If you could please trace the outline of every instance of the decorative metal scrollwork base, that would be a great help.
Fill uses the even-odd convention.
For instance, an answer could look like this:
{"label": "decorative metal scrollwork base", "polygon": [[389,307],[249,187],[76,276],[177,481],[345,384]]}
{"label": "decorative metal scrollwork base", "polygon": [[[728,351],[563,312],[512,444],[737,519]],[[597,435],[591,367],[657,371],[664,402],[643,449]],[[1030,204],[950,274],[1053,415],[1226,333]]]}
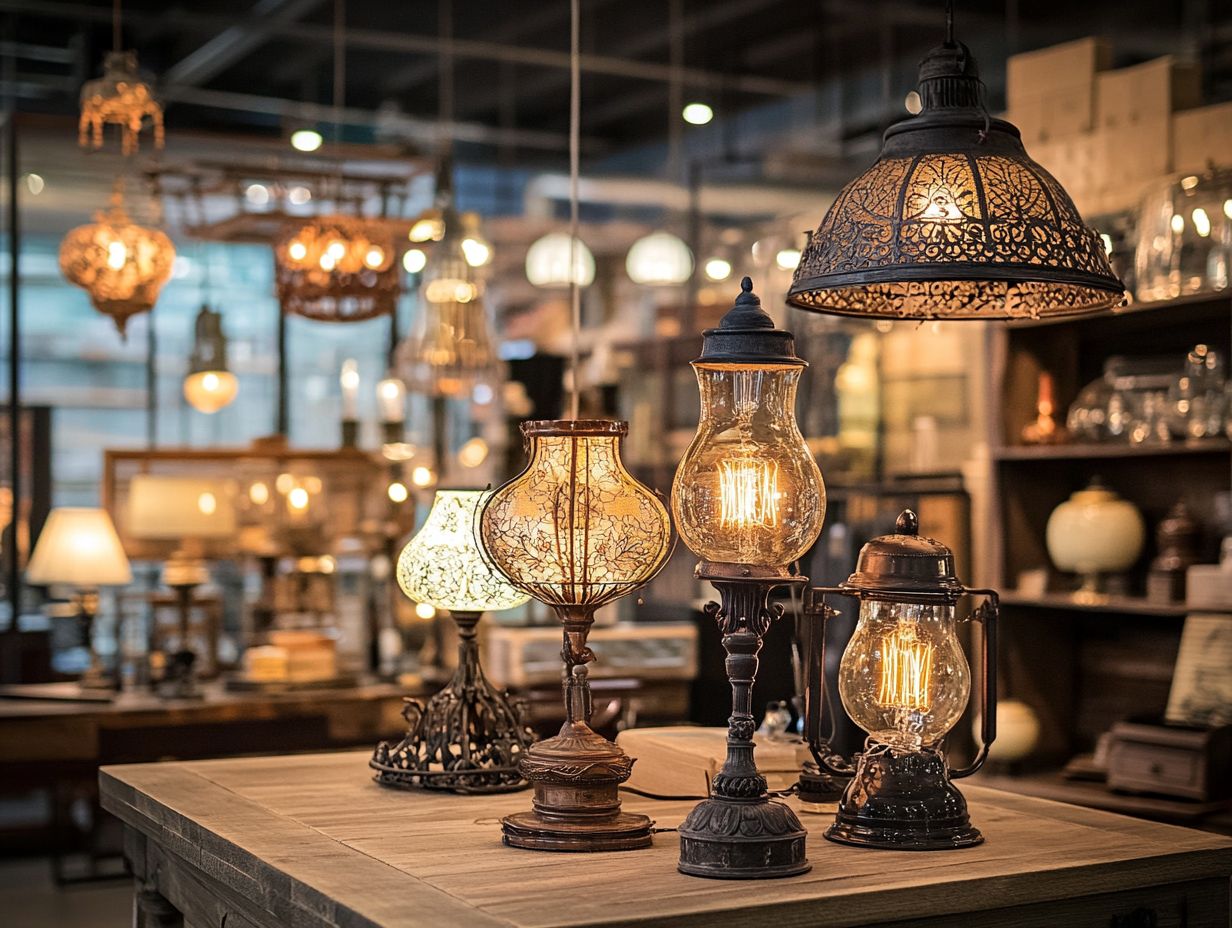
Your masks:
{"label": "decorative metal scrollwork base", "polygon": [[698,566],[697,577],[708,580],[719,590],[721,603],[709,603],[706,611],[715,618],[723,635],[723,645],[727,655],[726,670],[733,692],[725,763],[712,782],[711,796],[693,809],[679,828],[681,847],[678,870],[689,875],[729,879],[773,878],[800,874],[810,869],[805,846],[806,832],[792,808],[768,798],[766,781],[758,772],[754,762],[752,692],[763,637],[782,610],[769,604],[769,593],[776,587],[806,581],[787,572],[704,562]]}
{"label": "decorative metal scrollwork base", "polygon": [[406,698],[403,715],[410,725],[407,734],[399,744],[379,743],[369,763],[379,784],[395,788],[424,788],[466,793],[507,792],[524,788],[527,784],[517,765],[535,739],[523,706],[492,686],[481,670],[475,632],[480,613],[454,612],[453,616],[459,632],[459,665],[450,682],[424,705],[417,700]]}

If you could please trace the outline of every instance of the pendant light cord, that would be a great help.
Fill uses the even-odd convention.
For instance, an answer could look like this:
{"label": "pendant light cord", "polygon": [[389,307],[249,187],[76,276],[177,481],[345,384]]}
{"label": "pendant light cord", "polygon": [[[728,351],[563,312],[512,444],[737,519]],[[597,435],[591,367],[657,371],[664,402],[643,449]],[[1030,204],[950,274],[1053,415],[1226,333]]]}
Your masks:
{"label": "pendant light cord", "polygon": [[576,277],[579,225],[580,103],[580,0],[570,0],[571,22],[569,144],[570,178],[570,258],[569,272],[572,336],[571,381],[571,418],[578,419],[580,406],[580,351],[581,305],[580,283]]}
{"label": "pendant light cord", "polygon": [[455,106],[455,93],[453,63],[453,21],[452,0],[441,0],[438,9],[439,24],[438,31],[440,40],[439,44],[438,67],[439,72],[438,99],[439,118],[442,125],[443,137],[440,142],[441,151],[447,155],[452,149],[452,128]]}
{"label": "pendant light cord", "polygon": [[945,44],[951,46],[954,44],[954,19],[953,0],[946,0],[945,9],[946,35]]}
{"label": "pendant light cord", "polygon": [[338,212],[342,211],[339,205],[343,194],[343,159],[341,151],[342,141],[342,126],[344,103],[346,54],[345,43],[345,0],[335,0],[334,5],[333,39],[334,49],[333,76],[333,139],[335,150],[336,182],[336,196],[335,205]]}
{"label": "pendant light cord", "polygon": [[121,50],[122,39],[121,28],[121,0],[114,0],[113,5],[113,51],[118,52]]}

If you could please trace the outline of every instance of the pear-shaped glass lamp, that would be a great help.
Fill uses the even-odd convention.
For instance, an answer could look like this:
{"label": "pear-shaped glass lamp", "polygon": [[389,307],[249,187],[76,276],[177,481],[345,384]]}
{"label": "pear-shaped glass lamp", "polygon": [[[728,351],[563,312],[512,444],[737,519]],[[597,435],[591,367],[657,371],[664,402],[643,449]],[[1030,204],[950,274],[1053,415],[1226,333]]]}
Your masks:
{"label": "pear-shaped glass lamp", "polygon": [[183,383],[183,391],[185,398],[193,408],[203,413],[212,414],[232,403],[238,394],[238,381],[234,373],[230,372],[227,361],[227,339],[223,331],[221,314],[203,305],[197,315],[194,327],[194,344],[188,373]]}
{"label": "pear-shaped glass lamp", "polygon": [[609,420],[524,421],[521,429],[529,445],[530,462],[522,473],[495,491],[482,509],[479,526],[482,544],[493,564],[515,587],[554,608],[564,627],[566,720],[558,736],[534,744],[521,760],[521,772],[535,785],[534,809],[504,818],[504,842],[514,846],[545,850],[603,851],[647,847],[652,841],[648,817],[621,812],[617,787],[629,777],[632,762],[619,747],[591,729],[587,664],[595,658],[586,642],[596,609],[647,584],[667,561],[671,548],[670,520],[664,504],[624,468],[619,449],[628,424]]}
{"label": "pear-shaped glass lamp", "polygon": [[535,738],[520,707],[491,685],[481,670],[475,627],[484,612],[511,609],[526,602],[530,597],[516,589],[488,565],[480,553],[474,529],[475,516],[487,493],[479,490],[439,489],[424,525],[402,550],[397,566],[397,580],[404,593],[414,601],[450,611],[459,632],[458,668],[450,682],[425,705],[408,697],[403,714],[411,727],[399,744],[379,743],[370,762],[378,783],[391,787],[440,789],[461,792],[500,792],[525,786],[517,763]]}
{"label": "pear-shaped glass lamp", "polygon": [[773,589],[807,582],[791,567],[818,538],[825,515],[825,490],[820,471],[796,423],[794,409],[797,384],[807,364],[795,354],[792,334],[776,328],[744,277],[740,296],[717,328],[705,331],[701,357],[693,362],[702,395],[699,429],[678,467],[672,491],[672,506],[680,535],[690,550],[702,559],[695,573],[718,589],[721,601],[706,606],[722,632],[733,702],[724,767],[713,779],[711,795],[694,809],[681,826],[680,870],[691,875],[724,878],[782,877],[806,871],[805,832],[794,812],[785,804],[768,800],[766,780],[756,770],[753,746],[752,688],[764,635],[781,610],[768,600]]}

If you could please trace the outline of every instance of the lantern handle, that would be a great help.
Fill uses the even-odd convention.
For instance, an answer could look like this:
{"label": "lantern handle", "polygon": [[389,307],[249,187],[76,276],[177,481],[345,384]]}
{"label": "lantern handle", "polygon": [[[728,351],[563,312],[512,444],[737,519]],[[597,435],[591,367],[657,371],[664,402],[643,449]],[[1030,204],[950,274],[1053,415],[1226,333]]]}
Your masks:
{"label": "lantern handle", "polygon": [[996,690],[997,621],[999,614],[999,597],[996,591],[988,589],[964,589],[965,594],[976,596],[982,595],[986,598],[972,613],[968,620],[980,623],[983,627],[980,661],[982,684],[980,692],[981,745],[971,763],[964,767],[950,771],[950,779],[957,779],[969,776],[979,770],[987,759],[989,749],[996,736]]}
{"label": "lantern handle", "polygon": [[[827,699],[825,680],[826,627],[829,619],[839,613],[825,602],[825,594],[852,596],[850,592],[837,587],[811,587],[805,591],[803,614],[805,619],[802,637],[802,647],[806,658],[804,662],[804,708],[806,741],[819,770],[842,776],[850,776],[854,771],[854,761],[833,750],[830,741],[835,728],[833,711],[823,712],[823,707],[831,709],[831,701]],[[823,737],[821,730],[823,716],[827,713],[831,719],[830,734]],[[815,665],[812,656],[815,652],[818,658]]]}

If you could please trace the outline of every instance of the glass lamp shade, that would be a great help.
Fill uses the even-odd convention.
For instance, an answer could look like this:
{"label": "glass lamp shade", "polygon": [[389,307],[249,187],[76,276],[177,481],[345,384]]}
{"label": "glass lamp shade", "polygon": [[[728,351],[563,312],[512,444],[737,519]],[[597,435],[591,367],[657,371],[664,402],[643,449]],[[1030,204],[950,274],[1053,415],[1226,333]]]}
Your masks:
{"label": "glass lamp shade", "polygon": [[848,715],[876,740],[902,750],[915,750],[936,745],[958,721],[966,707],[971,685],[969,665],[957,638],[953,603],[943,602],[923,603],[865,600],[861,604],[856,629],[845,650],[839,667],[839,693]]}
{"label": "glass lamp shade", "polygon": [[400,289],[393,234],[379,222],[343,215],[319,216],[292,229],[275,244],[276,290],[283,312],[321,321],[360,321],[393,312]]}
{"label": "glass lamp shade", "polygon": [[1144,301],[1172,299],[1193,294],[1226,290],[1232,283],[1232,170],[1212,168],[1200,175],[1189,175],[1160,182],[1145,192],[1137,214],[1137,242],[1135,255],[1137,297]]}
{"label": "glass lamp shade", "polygon": [[631,246],[626,258],[626,269],[630,279],[639,284],[651,286],[679,285],[688,280],[692,273],[694,264],[691,251],[681,239],[671,233],[659,231],[648,235],[638,240]]}
{"label": "glass lamp shade", "polygon": [[80,96],[79,144],[82,148],[102,148],[104,125],[110,124],[118,125],[121,135],[122,152],[126,157],[137,150],[140,131],[147,120],[153,125],[155,147],[161,149],[164,144],[163,109],[154,98],[150,86],[139,77],[136,53],[131,51],[111,51],[104,58],[103,77],[84,83]]}
{"label": "glass lamp shade", "polygon": [[189,374],[183,382],[183,393],[187,402],[197,411],[207,414],[213,414],[233,402],[238,393],[238,381],[235,375],[225,370],[210,370]]}
{"label": "glass lamp shade", "polygon": [[104,509],[60,507],[51,511],[39,536],[26,571],[26,583],[41,585],[62,583],[81,588],[129,584],[132,579],[130,566],[110,516]]}
{"label": "glass lamp shade", "polygon": [[701,417],[697,432],[678,467],[672,488],[672,507],[680,537],[691,551],[706,561],[783,567],[802,556],[817,538],[824,520],[826,499],[821,473],[799,430],[794,415],[795,394],[803,368],[801,364],[766,365],[714,363],[703,360],[693,362],[701,393]]}
{"label": "glass lamp shade", "polygon": [[620,441],[627,432],[627,423],[607,420],[524,421],[522,431],[529,444],[530,461],[522,473],[495,491],[482,509],[479,530],[483,548],[494,565],[514,586],[538,600],[569,613],[588,615],[599,607],[644,585],[658,573],[670,555],[670,520],[666,509],[653,492],[630,475],[620,459]]}
{"label": "glass lamp shade", "polygon": [[[571,237],[564,233],[549,233],[535,241],[529,248],[526,258],[526,273],[528,281],[535,286],[546,288],[564,288],[575,282],[580,287],[586,287],[593,283],[595,275],[595,263],[593,255],[584,242],[577,239],[571,250]],[[570,275],[570,263],[574,269]]]}
{"label": "glass lamp shade", "polygon": [[238,392],[238,380],[227,368],[227,339],[222,329],[221,314],[212,310],[207,306],[202,306],[195,320],[194,343],[188,374],[183,382],[183,392],[186,399],[197,411],[208,414],[214,413],[233,402]]}
{"label": "glass lamp shade", "polygon": [[73,228],[65,237],[60,245],[59,264],[64,277],[71,283],[86,290],[95,309],[112,317],[120,333],[124,335],[129,317],[152,309],[164,285],[170,277],[175,257],[175,249],[167,235],[156,229],[148,228],[132,222],[124,208],[121,193],[117,190],[106,213],[96,215],[94,223]]}
{"label": "glass lamp shade", "polygon": [[879,161],[841,191],[804,249],[787,299],[798,307],[819,312],[875,318],[980,319],[1053,317],[1101,311],[1122,303],[1125,290],[1111,268],[1098,233],[1084,224],[1069,195],[1046,170],[1028,157],[1016,127],[986,114],[977,67],[965,45],[948,40],[923,59],[918,77],[922,112],[887,129]]}
{"label": "glass lamp shade", "polygon": [[403,592],[414,601],[453,611],[470,612],[510,609],[528,601],[529,595],[514,588],[485,561],[479,548],[474,528],[477,511],[491,493],[478,490],[438,490],[425,524],[401,551],[397,566],[397,580]]}

